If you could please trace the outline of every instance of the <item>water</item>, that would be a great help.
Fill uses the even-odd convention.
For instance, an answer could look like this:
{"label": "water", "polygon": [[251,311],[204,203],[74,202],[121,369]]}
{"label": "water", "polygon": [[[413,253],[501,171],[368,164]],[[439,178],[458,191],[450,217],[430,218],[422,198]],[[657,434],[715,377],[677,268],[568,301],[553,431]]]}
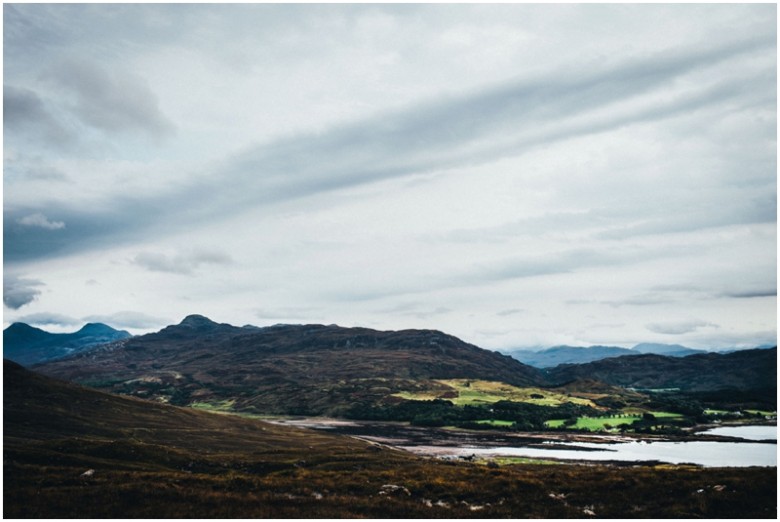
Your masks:
{"label": "water", "polygon": [[[526,446],[531,441],[518,441],[512,446],[512,439],[506,435],[486,433],[477,435],[473,433],[408,427],[395,423],[370,423],[350,422],[348,426],[324,423],[322,419],[305,419],[307,426],[320,429],[326,428],[373,441],[391,445],[420,455],[448,457],[476,455],[481,456],[510,456],[546,459],[637,462],[656,461],[674,464],[683,464],[687,463],[710,467],[777,466],[777,447],[775,443],[699,441],[653,442],[614,437],[597,437],[611,442],[564,442],[558,439]],[[736,426],[715,428],[702,434],[738,437],[751,441],[777,440],[777,428],[773,426]],[[509,444],[502,447],[496,444]]]}
{"label": "water", "polygon": [[724,426],[701,432],[702,434],[737,437],[749,440],[777,440],[777,426]]}
{"label": "water", "polygon": [[[742,443],[705,441],[660,442],[632,441],[626,442],[602,444],[588,443],[557,443],[555,448],[548,449],[523,447],[463,448],[465,453],[472,453],[479,456],[518,456],[536,458],[547,458],[604,461],[658,461],[675,464],[689,463],[713,467],[777,466],[777,444],[748,442]],[[702,433],[713,435],[738,437],[750,440],[777,440],[777,430],[776,426],[737,426],[715,428]],[[561,449],[561,445],[572,448]]]}
{"label": "water", "polygon": [[[463,450],[467,454],[473,453],[478,456],[518,456],[536,458],[546,458],[600,461],[659,461],[674,464],[688,463],[711,467],[777,466],[777,449],[775,444],[714,442],[706,441],[674,442],[651,442],[638,441],[633,442],[601,444],[587,443],[557,443],[558,448],[550,449],[519,447],[474,448]],[[567,445],[572,449],[557,449]]]}

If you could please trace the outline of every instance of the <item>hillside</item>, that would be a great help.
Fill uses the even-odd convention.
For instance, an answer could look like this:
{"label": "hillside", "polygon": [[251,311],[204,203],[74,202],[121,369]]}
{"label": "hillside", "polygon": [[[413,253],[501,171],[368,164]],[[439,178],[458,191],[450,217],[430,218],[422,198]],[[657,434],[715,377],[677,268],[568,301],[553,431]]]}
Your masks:
{"label": "hillside", "polygon": [[3,331],[3,357],[21,364],[27,366],[68,356],[97,345],[116,341],[132,337],[128,332],[121,330],[116,330],[107,325],[100,323],[89,323],[76,332],[63,334],[50,333],[23,323],[14,323]]}
{"label": "hillside", "polygon": [[[3,515],[7,518],[399,518],[579,518],[593,511],[603,518],[621,518],[629,504],[632,516],[647,518],[776,518],[776,468],[701,469],[643,466],[624,468],[605,466],[495,465],[428,459],[347,437],[111,395],[37,375],[9,361],[4,361],[3,447],[4,451]],[[709,493],[692,498],[692,492],[706,488]],[[725,485],[714,491],[713,484]]]}
{"label": "hillside", "polygon": [[357,404],[370,404],[401,391],[413,392],[427,380],[463,378],[494,380],[518,386],[542,385],[545,380],[541,372],[509,357],[468,344],[452,336],[433,330],[380,331],[362,328],[315,325],[282,325],[263,328],[218,324],[202,316],[188,316],[182,322],[155,333],[136,337],[60,360],[37,366],[36,370],[49,375],[90,385],[101,389],[148,398],[160,399],[181,405],[229,406],[234,410],[263,413],[336,414]]}
{"label": "hillside", "polygon": [[593,379],[612,385],[642,389],[674,389],[697,392],[730,389],[740,390],[759,389],[777,389],[777,349],[764,349],[746,350],[725,354],[712,353],[691,355],[684,357],[673,357],[649,354],[626,357],[609,358],[584,364],[566,364],[547,370],[547,374],[551,381],[559,384],[579,379]]}

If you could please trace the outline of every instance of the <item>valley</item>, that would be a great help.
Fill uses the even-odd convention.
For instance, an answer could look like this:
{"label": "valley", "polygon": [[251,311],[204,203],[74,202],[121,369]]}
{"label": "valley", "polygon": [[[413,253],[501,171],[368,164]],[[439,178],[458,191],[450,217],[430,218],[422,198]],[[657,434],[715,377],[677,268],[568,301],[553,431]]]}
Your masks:
{"label": "valley", "polygon": [[[11,518],[322,518],[439,518],[483,517],[504,518],[671,517],[773,518],[776,513],[776,467],[712,468],[651,464],[629,465],[553,465],[521,459],[447,460],[422,456],[351,435],[332,433],[116,396],[38,375],[9,362],[4,362],[4,516]],[[661,486],[665,495],[656,495]]]}
{"label": "valley", "polygon": [[[6,475],[16,477],[4,484],[5,515],[25,517],[67,516],[86,517],[302,517],[500,518],[649,517],[774,517],[776,510],[776,439],[756,441],[702,432],[712,426],[776,425],[776,388],[769,385],[776,348],[691,357],[632,356],[541,370],[433,330],[381,331],[318,325],[281,325],[264,328],[221,325],[201,316],[189,316],[180,323],[154,333],[94,346],[26,369],[7,360],[4,365],[4,446]],[[711,460],[684,449],[682,459],[674,456],[680,447],[703,448],[704,455],[747,453],[743,460]],[[653,493],[660,486],[670,491],[662,500]]]}

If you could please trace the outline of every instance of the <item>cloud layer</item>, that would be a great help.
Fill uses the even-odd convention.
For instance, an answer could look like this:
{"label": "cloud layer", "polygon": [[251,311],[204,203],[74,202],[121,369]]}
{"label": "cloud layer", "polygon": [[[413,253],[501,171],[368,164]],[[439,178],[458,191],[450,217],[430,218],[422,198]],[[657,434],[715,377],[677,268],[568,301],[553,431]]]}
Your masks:
{"label": "cloud layer", "polygon": [[197,312],[231,323],[299,321],[368,325],[381,328],[434,327],[492,347],[544,344],[626,344],[669,341],[705,346],[776,332],[776,6],[770,5],[170,5],[73,5],[17,4],[4,9],[4,216],[5,306],[11,311],[72,317],[119,317],[140,331]]}

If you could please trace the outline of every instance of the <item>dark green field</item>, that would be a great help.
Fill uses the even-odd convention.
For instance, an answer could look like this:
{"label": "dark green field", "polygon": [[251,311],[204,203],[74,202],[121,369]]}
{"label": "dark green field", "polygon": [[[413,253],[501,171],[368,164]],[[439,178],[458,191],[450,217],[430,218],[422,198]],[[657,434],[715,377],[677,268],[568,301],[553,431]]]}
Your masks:
{"label": "dark green field", "polygon": [[168,518],[172,517],[233,518],[332,518],[351,517],[392,518],[482,517],[493,518],[670,518],[776,518],[776,468],[719,469],[665,466],[609,466],[509,464],[504,466],[425,459],[351,438],[217,414],[110,395],[42,377],[6,362],[4,366],[4,516],[10,518]]}

